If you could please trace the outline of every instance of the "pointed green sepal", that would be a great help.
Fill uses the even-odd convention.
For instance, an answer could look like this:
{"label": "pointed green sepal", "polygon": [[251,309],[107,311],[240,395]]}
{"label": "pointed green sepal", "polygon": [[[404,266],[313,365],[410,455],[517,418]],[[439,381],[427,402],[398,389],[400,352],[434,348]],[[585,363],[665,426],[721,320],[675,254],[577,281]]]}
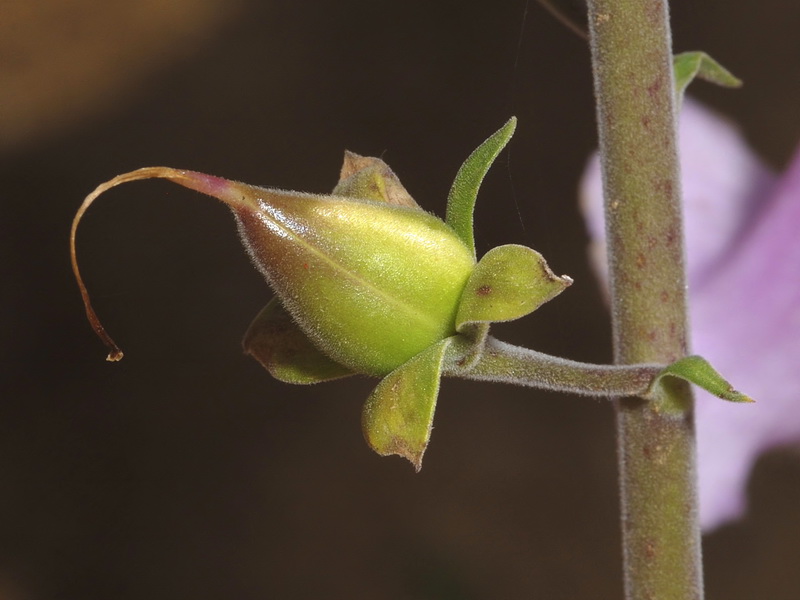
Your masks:
{"label": "pointed green sepal", "polygon": [[421,468],[422,458],[429,442],[445,355],[452,338],[447,338],[433,345],[390,373],[381,381],[368,398],[363,409],[362,424],[364,435],[371,448],[381,456],[398,455],[409,460],[418,472]]}
{"label": "pointed green sepal", "polygon": [[476,266],[463,292],[456,319],[456,329],[461,332],[467,324],[479,322],[499,322],[513,320],[529,314],[560,293],[573,282],[568,276],[556,276],[539,253],[527,247],[519,245],[505,245],[494,248],[485,254]]}
{"label": "pointed green sepal", "polygon": [[694,355],[682,358],[663,369],[654,380],[647,395],[654,395],[655,389],[661,379],[668,376],[678,378],[694,384],[714,395],[729,402],[744,403],[752,403],[754,400],[738,391],[715,370],[707,360],[700,356]]}
{"label": "pointed green sepal", "polygon": [[244,351],[258,360],[276,379],[287,383],[300,384],[311,384],[345,377],[352,374],[350,370],[335,362],[317,349],[295,323],[280,303],[275,297],[259,313],[248,328],[243,340]]}
{"label": "pointed green sepal", "polygon": [[362,156],[346,150],[340,175],[340,179],[333,191],[333,195],[373,201],[414,208],[420,208],[401,183],[399,179],[385,162],[379,158]]}
{"label": "pointed green sepal", "polygon": [[718,62],[704,52],[694,51],[674,55],[673,62],[676,98],[680,104],[687,87],[696,77],[724,87],[740,87],[742,82]]}
{"label": "pointed green sepal", "polygon": [[512,117],[504,126],[484,142],[468,157],[459,170],[449,192],[446,213],[446,222],[471,250],[474,257],[475,249],[473,231],[473,213],[478,191],[483,180],[490,167],[500,152],[506,145],[512,136],[516,127],[516,118]]}

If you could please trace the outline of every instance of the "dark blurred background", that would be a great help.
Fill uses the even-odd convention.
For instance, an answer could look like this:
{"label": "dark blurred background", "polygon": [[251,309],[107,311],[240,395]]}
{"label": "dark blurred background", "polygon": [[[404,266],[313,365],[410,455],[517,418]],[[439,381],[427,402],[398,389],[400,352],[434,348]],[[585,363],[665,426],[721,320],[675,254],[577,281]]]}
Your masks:
{"label": "dark blurred background", "polygon": [[[448,186],[463,158],[512,114],[519,116],[517,135],[484,184],[476,211],[479,253],[500,243],[523,243],[542,251],[556,271],[572,275],[577,283],[560,298],[522,321],[495,330],[498,337],[580,360],[609,361],[609,321],[585,260],[585,234],[576,207],[576,183],[595,140],[589,57],[585,43],[551,18],[535,1],[257,2],[253,0],[93,1],[6,0],[0,4],[0,340],[0,599],[319,598],[488,599],[518,597],[557,599],[620,598],[621,586],[613,412],[607,403],[494,385],[444,381],[432,442],[420,475],[404,460],[373,455],[360,435],[360,406],[376,381],[361,378],[303,388],[278,383],[239,350],[241,334],[271,294],[242,252],[228,210],[211,200],[163,182],[134,183],[107,194],[83,220],[78,253],[96,308],[127,355],[119,365],[104,362],[105,351],[88,326],[68,264],[69,223],[82,198],[100,182],[140,166],[161,165],[188,168],[263,185],[325,193],[335,184],[344,148],[386,159],[421,205],[442,215]],[[778,169],[786,163],[800,135],[800,49],[798,5],[772,0],[735,2],[677,0],[672,4],[675,50],[705,49],[747,82],[739,92],[695,83],[693,93],[740,123],[756,150]],[[751,479],[749,516],[705,538],[706,576],[709,599],[800,599],[800,460],[783,451],[760,460]]]}

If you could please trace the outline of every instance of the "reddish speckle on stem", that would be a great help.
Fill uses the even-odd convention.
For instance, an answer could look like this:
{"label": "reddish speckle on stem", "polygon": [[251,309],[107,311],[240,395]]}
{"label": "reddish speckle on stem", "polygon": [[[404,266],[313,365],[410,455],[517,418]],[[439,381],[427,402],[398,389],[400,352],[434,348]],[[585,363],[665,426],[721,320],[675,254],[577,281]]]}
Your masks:
{"label": "reddish speckle on stem", "polygon": [[309,267],[308,263],[304,263],[303,266],[304,269],[307,270],[309,269]]}
{"label": "reddish speckle on stem", "polygon": [[652,561],[656,556],[656,544],[651,540],[647,540],[645,544],[645,556],[648,561]]}
{"label": "reddish speckle on stem", "polygon": [[660,294],[660,298],[663,303],[668,303],[670,299],[670,293],[665,290],[663,290]]}
{"label": "reddish speckle on stem", "polygon": [[671,196],[673,192],[673,181],[668,178],[657,182],[655,185],[657,191],[664,194],[664,195]]}
{"label": "reddish speckle on stem", "polygon": [[662,88],[663,82],[662,78],[659,75],[651,85],[647,87],[647,92],[650,97],[656,96]]}
{"label": "reddish speckle on stem", "polygon": [[489,295],[492,291],[492,290],[491,286],[487,285],[481,285],[476,291],[476,293],[480,296],[485,296]]}

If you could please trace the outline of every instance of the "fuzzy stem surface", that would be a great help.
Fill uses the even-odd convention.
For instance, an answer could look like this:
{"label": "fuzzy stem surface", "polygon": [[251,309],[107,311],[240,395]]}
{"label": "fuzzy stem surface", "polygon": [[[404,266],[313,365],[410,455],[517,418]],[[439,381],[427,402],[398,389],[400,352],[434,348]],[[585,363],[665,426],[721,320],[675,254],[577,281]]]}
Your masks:
{"label": "fuzzy stem surface", "polygon": [[[675,105],[668,3],[664,0],[589,0],[589,24],[604,190],[609,262],[615,363],[624,364],[648,362],[669,363],[687,354],[687,319]],[[700,536],[697,513],[695,436],[692,397],[688,385],[670,382],[658,402],[645,403],[636,398],[621,398],[616,401],[625,589],[627,599],[698,600],[703,596]]]}
{"label": "fuzzy stem surface", "polygon": [[445,370],[446,375],[467,379],[505,383],[584,395],[610,398],[621,395],[644,395],[655,378],[663,370],[665,365],[648,364],[626,365],[602,365],[573,361],[516,346],[488,337],[479,360],[463,368],[457,364],[449,365]]}

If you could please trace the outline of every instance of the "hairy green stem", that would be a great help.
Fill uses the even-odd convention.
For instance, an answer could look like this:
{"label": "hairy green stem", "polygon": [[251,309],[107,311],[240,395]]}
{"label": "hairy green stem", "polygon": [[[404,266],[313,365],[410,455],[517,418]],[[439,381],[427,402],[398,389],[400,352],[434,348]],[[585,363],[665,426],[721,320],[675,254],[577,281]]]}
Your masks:
{"label": "hairy green stem", "polygon": [[[669,363],[684,355],[687,348],[686,302],[674,90],[667,0],[589,0],[589,26],[597,107],[608,238],[615,361],[619,364],[650,362]],[[620,477],[625,588],[628,599],[700,599],[703,595],[700,538],[697,516],[696,473],[693,403],[689,386],[672,382],[659,402],[645,403],[628,397],[617,400],[618,450]]]}
{"label": "hairy green stem", "polygon": [[644,395],[655,378],[664,369],[664,365],[647,364],[627,365],[598,365],[568,360],[502,342],[489,336],[477,363],[462,367],[458,364],[449,365],[445,370],[445,375],[475,380],[499,382],[585,395],[611,397],[622,395]]}

